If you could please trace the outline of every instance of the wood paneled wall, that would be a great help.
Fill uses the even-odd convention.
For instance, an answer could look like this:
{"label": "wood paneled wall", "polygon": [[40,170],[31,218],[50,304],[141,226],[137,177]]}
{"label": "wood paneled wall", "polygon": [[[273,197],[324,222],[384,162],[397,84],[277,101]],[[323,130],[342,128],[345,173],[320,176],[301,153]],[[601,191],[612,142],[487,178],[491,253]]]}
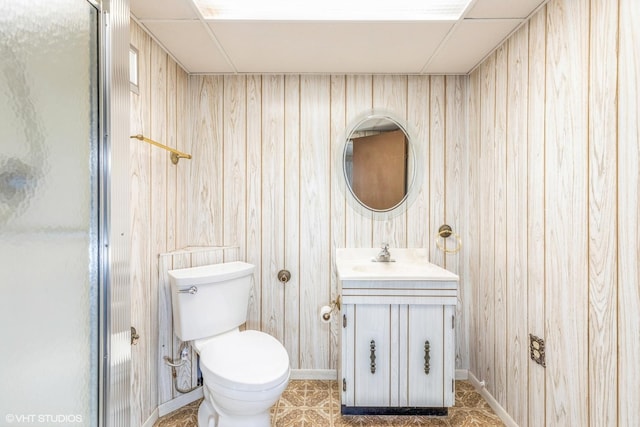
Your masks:
{"label": "wood paneled wall", "polygon": [[[339,331],[337,321],[327,324],[320,322],[319,308],[337,297],[339,286],[334,266],[335,247],[372,247],[388,241],[392,247],[430,247],[433,261],[461,274],[461,302],[466,298],[464,253],[445,257],[434,245],[436,229],[447,222],[466,239],[465,184],[468,180],[466,164],[467,77],[348,75],[293,75],[190,76],[190,92],[193,137],[184,150],[193,153],[193,160],[185,164],[189,198],[182,214],[189,219],[185,232],[190,245],[239,246],[242,259],[257,265],[256,285],[251,299],[248,327],[268,332],[283,342],[289,353],[293,369],[328,370],[337,368]],[[421,155],[418,162],[423,169],[419,196],[406,212],[389,220],[377,221],[363,217],[352,208],[341,189],[339,157],[346,129],[356,117],[373,108],[384,109],[407,121]],[[465,303],[460,303],[458,316],[457,367],[468,367]],[[285,286],[276,279],[279,269],[289,269],[293,275]]]}
{"label": "wood paneled wall", "polygon": [[[184,197],[178,189],[184,187],[179,170],[187,160],[181,160],[177,167],[171,163],[168,152],[133,138],[130,142],[131,163],[130,168],[130,226],[132,243],[130,271],[131,279],[131,309],[132,325],[136,328],[140,338],[137,345],[132,346],[131,425],[136,426],[144,424],[162,402],[158,402],[158,361],[164,356],[159,352],[158,275],[158,254],[186,246],[185,236],[179,232],[185,220],[182,201]],[[130,117],[131,135],[142,134],[154,140],[183,151],[188,135],[188,76],[148,34],[132,20],[131,25],[131,45],[138,50],[139,84],[137,93],[131,90]]]}
{"label": "wood paneled wall", "polygon": [[[640,325],[640,232],[639,182],[640,144],[639,120],[640,36],[636,23],[640,21],[640,3],[634,0],[607,1],[553,0],[485,61],[470,77],[468,156],[472,189],[467,201],[480,209],[470,211],[466,223],[478,236],[470,238],[472,254],[466,286],[472,290],[470,338],[470,371],[487,385],[488,390],[520,426],[636,425],[640,411],[634,403],[640,399],[639,349]],[[528,332],[546,339],[546,370],[528,358]]]}
{"label": "wood paneled wall", "polygon": [[[609,298],[617,298],[617,306],[608,299],[608,310],[599,309],[602,314],[598,318],[607,319],[606,328],[617,341],[617,360],[611,360],[614,356],[601,350],[600,356],[609,358],[611,366],[617,364],[618,382],[606,391],[607,384],[600,383],[601,393],[609,392],[613,394],[606,399],[608,410],[613,411],[611,399],[617,403],[619,426],[632,425],[640,418],[640,407],[636,404],[640,399],[640,316],[640,128],[640,34],[640,3],[635,0],[620,0],[618,11],[619,20],[618,31],[617,127],[612,123],[608,128],[609,132],[617,132],[617,157],[614,150],[607,150],[608,168],[614,163],[617,167],[616,219],[611,221],[617,222],[617,238],[612,245],[617,245],[617,265],[609,266],[605,273],[617,279],[618,289],[607,291]],[[600,289],[611,289],[607,284],[607,277],[603,274]],[[594,331],[599,330],[598,326],[594,321]],[[601,302],[595,307],[602,307]]]}

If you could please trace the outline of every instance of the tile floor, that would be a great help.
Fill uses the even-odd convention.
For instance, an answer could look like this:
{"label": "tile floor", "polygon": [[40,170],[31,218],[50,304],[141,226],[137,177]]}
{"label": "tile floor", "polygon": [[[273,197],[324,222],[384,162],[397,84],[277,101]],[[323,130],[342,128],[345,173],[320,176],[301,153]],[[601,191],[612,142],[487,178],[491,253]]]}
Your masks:
{"label": "tile floor", "polygon": [[[306,380],[291,380],[287,388],[272,410],[272,427],[338,427],[361,426],[375,427],[436,426],[500,426],[504,425],[491,408],[471,384],[465,381],[456,381],[456,405],[449,409],[449,415],[445,417],[401,416],[341,416],[340,411],[339,391],[337,381]],[[197,409],[200,401],[197,401],[159,419],[153,427],[197,427]]]}

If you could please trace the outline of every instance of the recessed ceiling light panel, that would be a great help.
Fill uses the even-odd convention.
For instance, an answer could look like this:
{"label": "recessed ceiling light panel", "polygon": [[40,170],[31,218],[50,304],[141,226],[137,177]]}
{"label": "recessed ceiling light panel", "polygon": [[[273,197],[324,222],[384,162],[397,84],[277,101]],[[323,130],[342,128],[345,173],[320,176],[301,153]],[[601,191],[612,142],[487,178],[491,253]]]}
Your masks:
{"label": "recessed ceiling light panel", "polygon": [[459,19],[467,7],[471,0],[321,0],[317,1],[301,0],[193,0],[196,5],[206,20],[252,20],[277,21],[446,21]]}

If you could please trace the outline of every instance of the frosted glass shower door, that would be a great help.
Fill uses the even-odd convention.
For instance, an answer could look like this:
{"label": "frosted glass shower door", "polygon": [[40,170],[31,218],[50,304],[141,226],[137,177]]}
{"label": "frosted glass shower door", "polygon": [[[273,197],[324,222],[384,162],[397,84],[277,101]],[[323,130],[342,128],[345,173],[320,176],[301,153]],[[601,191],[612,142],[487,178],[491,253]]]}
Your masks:
{"label": "frosted glass shower door", "polygon": [[98,11],[85,0],[27,1],[0,0],[0,425],[57,425],[74,426],[97,425],[99,343],[98,322],[98,72]]}

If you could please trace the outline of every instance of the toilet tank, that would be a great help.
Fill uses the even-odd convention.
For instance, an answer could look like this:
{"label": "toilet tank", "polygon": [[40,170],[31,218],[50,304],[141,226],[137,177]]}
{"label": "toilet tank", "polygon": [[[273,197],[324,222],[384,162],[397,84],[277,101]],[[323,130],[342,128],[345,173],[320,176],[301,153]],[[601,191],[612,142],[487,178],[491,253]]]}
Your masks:
{"label": "toilet tank", "polygon": [[170,280],[174,330],[176,334],[182,341],[186,341],[214,336],[234,329],[246,322],[249,298],[255,266],[244,262],[231,262],[225,263],[173,270],[168,271]]}

